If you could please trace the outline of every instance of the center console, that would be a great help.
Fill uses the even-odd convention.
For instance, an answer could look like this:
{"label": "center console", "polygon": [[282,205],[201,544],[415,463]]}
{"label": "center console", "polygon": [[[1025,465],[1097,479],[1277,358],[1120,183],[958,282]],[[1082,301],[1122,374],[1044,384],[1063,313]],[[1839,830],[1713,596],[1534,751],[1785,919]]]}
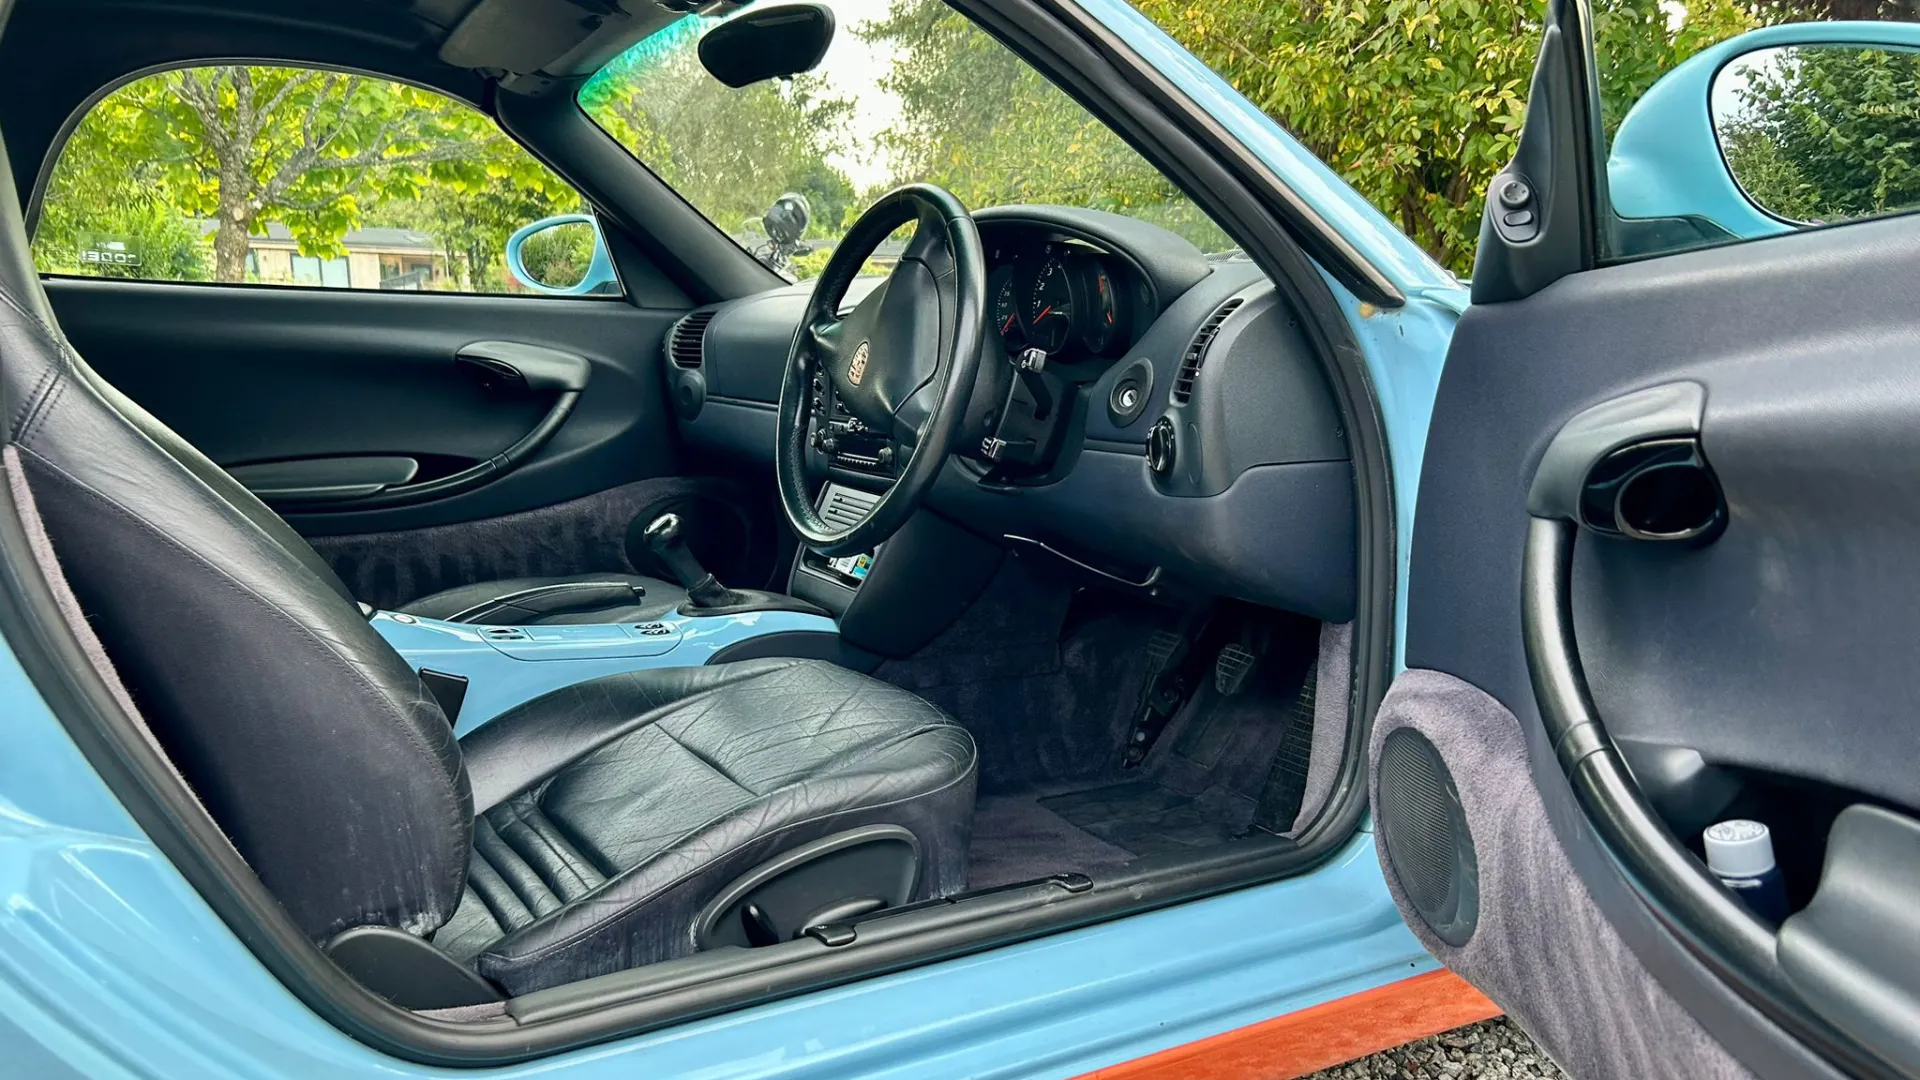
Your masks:
{"label": "center console", "polygon": [[[969,532],[936,513],[924,509],[913,514],[900,529],[873,551],[836,558],[802,547],[794,561],[788,584],[790,594],[834,614],[844,644],[879,658],[909,656],[950,626],[979,594],[1005,557],[1003,547]],[[878,502],[879,496],[843,484],[828,482],[815,500],[818,514],[837,529],[860,524]]]}
{"label": "center console", "polygon": [[[870,577],[880,550],[839,557],[829,557],[802,546],[789,581],[789,591],[794,597],[816,604],[838,617],[847,613],[860,589]],[[827,523],[837,529],[850,528],[863,522],[878,502],[880,496],[839,484],[829,483],[823,488],[816,503],[816,510]]]}

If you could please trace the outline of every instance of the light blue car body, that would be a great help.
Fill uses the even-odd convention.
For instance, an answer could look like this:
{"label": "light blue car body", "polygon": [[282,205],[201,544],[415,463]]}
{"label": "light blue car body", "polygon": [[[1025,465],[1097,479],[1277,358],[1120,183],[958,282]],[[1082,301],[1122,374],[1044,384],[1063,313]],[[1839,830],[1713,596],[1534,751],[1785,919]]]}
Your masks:
{"label": "light blue car body", "polygon": [[1609,193],[1616,212],[1630,218],[1699,217],[1740,239],[1752,239],[1791,231],[1800,226],[1767,213],[1745,195],[1726,166],[1708,107],[1715,80],[1731,61],[1754,51],[1785,46],[1875,46],[1920,50],[1920,24],[1895,22],[1836,22],[1782,24],[1755,30],[1702,50],[1663,76],[1631,109],[1615,134],[1607,166]]}
{"label": "light blue car body", "polygon": [[[1337,858],[1308,875],[754,1008],[482,1074],[550,1078],[853,1078],[1070,1077],[1434,969],[1435,965],[1402,922],[1385,886],[1370,834],[1362,831]],[[0,755],[0,1074],[37,1077],[441,1077],[477,1072],[427,1067],[384,1056],[347,1037],[299,1003],[236,937],[138,827],[73,743],[9,651],[0,649],[5,752]],[[1350,318],[1380,403],[1394,476],[1401,599],[1429,416],[1453,325],[1467,305],[1467,290],[1299,143],[1121,0],[1085,0],[1083,5],[1260,158],[1408,298],[1397,310],[1363,305],[1331,276],[1326,280]],[[1716,153],[1709,130],[1692,148],[1641,136],[1634,117],[1622,129],[1618,185],[1645,214],[1705,213],[1733,230],[1778,231],[1780,222],[1735,212],[1699,154]],[[1765,30],[1703,54],[1647,96],[1655,108],[1682,115],[1727,57],[1773,40]],[[476,718],[512,703],[480,702]]]}

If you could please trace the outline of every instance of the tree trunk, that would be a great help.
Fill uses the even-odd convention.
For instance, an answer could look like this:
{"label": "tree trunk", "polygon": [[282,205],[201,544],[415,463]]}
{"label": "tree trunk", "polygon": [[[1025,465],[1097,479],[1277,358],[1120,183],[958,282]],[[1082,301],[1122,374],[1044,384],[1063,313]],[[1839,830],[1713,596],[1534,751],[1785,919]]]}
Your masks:
{"label": "tree trunk", "polygon": [[246,278],[246,263],[250,245],[250,223],[244,215],[244,208],[236,208],[237,213],[223,207],[219,215],[214,244],[215,254],[215,280],[222,283],[243,283]]}
{"label": "tree trunk", "polygon": [[245,281],[251,229],[257,210],[252,201],[252,184],[246,154],[250,147],[242,145],[221,154],[217,203],[217,230],[215,236],[215,280],[222,283],[241,283]]}

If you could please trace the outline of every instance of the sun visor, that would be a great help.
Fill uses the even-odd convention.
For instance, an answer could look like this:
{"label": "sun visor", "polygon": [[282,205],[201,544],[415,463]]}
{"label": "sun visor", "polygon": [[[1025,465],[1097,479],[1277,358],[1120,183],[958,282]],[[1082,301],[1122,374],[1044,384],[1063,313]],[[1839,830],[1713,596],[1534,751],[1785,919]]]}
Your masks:
{"label": "sun visor", "polygon": [[[649,0],[480,0],[452,30],[440,49],[440,59],[448,65],[515,76],[546,76],[524,80],[507,80],[510,88],[527,92],[555,79],[587,74],[645,36],[697,9],[677,0],[664,4]],[[530,84],[524,87],[510,85],[519,82]]]}

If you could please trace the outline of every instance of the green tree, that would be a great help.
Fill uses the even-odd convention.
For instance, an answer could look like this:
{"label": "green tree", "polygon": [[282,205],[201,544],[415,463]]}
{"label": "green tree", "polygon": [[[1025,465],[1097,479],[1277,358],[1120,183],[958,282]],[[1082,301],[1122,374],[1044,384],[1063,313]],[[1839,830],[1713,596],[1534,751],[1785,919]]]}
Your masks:
{"label": "green tree", "polygon": [[[211,278],[206,251],[199,230],[167,203],[159,164],[148,157],[130,156],[116,134],[127,115],[111,97],[98,108],[105,114],[99,121],[83,123],[66,144],[40,212],[33,248],[37,266],[44,272],[86,272],[115,277],[164,277],[171,280],[198,281]],[[141,261],[136,265],[82,264],[82,251],[99,251],[109,243],[120,243]]]}
{"label": "green tree", "polygon": [[[1185,0],[1140,0],[1139,8],[1341,174],[1436,259],[1461,274],[1471,270],[1485,187],[1516,147],[1538,46],[1545,5],[1538,0],[1232,0],[1204,5]],[[1755,25],[1741,0],[1598,0],[1594,20],[1603,104],[1609,134],[1629,106],[1662,74],[1694,51]]]}
{"label": "green tree", "polygon": [[139,276],[190,280],[207,275],[191,219],[212,219],[211,277],[222,282],[244,281],[250,240],[274,221],[287,227],[306,256],[339,257],[346,232],[373,222],[414,228],[436,237],[456,267],[464,263],[469,288],[493,285],[504,239],[520,224],[579,206],[578,196],[474,109],[430,91],[376,78],[292,67],[212,66],[167,72],[139,79],[109,95],[78,125],[55,170],[35,248],[51,270],[93,234],[129,234],[143,251]]}
{"label": "green tree", "polygon": [[1167,179],[1114,133],[1015,54],[939,0],[894,0],[885,19],[854,28],[862,38],[891,46],[894,61],[881,84],[901,101],[901,118],[880,136],[896,165],[896,181],[921,180],[944,185],[969,206],[983,207],[1011,203],[1051,203],[1111,210],[1152,221],[1186,236],[1205,251],[1221,251],[1232,242]]}
{"label": "green tree", "polygon": [[759,234],[761,217],[779,196],[792,190],[807,195],[812,209],[810,235],[837,235],[843,209],[854,201],[853,184],[829,162],[846,138],[845,122],[853,104],[828,94],[821,80],[807,76],[731,89],[709,76],[699,64],[694,45],[711,20],[690,19],[615,60],[586,84],[579,98],[587,113],[647,166],[721,228],[741,239]]}
{"label": "green tree", "polygon": [[555,288],[571,288],[584,280],[590,267],[595,241],[594,229],[584,224],[562,224],[544,230],[528,238],[521,250],[522,263],[536,282]]}
{"label": "green tree", "polygon": [[1920,206],[1920,53],[1875,48],[1827,47],[1777,50],[1769,62],[1744,66],[1745,84],[1736,91],[1742,111],[1721,123],[1722,142],[1730,168],[1750,197],[1770,211],[1796,221],[1836,221]]}
{"label": "green tree", "polygon": [[558,214],[584,211],[585,207],[575,190],[508,140],[500,139],[483,145],[477,157],[436,182],[424,184],[416,198],[390,199],[366,211],[367,223],[406,228],[434,237],[445,255],[455,284],[469,291],[498,292],[507,290],[503,248],[511,234],[526,224]]}
{"label": "green tree", "polygon": [[290,228],[306,255],[336,255],[343,233],[359,223],[363,202],[418,194],[426,165],[472,156],[474,127],[441,96],[400,84],[334,72],[274,67],[221,66],[184,69],[136,81],[118,92],[137,113],[115,133],[132,144],[127,149],[161,165],[172,204],[187,214],[213,218],[215,279],[224,282],[243,281],[249,240],[257,224],[277,220]]}

